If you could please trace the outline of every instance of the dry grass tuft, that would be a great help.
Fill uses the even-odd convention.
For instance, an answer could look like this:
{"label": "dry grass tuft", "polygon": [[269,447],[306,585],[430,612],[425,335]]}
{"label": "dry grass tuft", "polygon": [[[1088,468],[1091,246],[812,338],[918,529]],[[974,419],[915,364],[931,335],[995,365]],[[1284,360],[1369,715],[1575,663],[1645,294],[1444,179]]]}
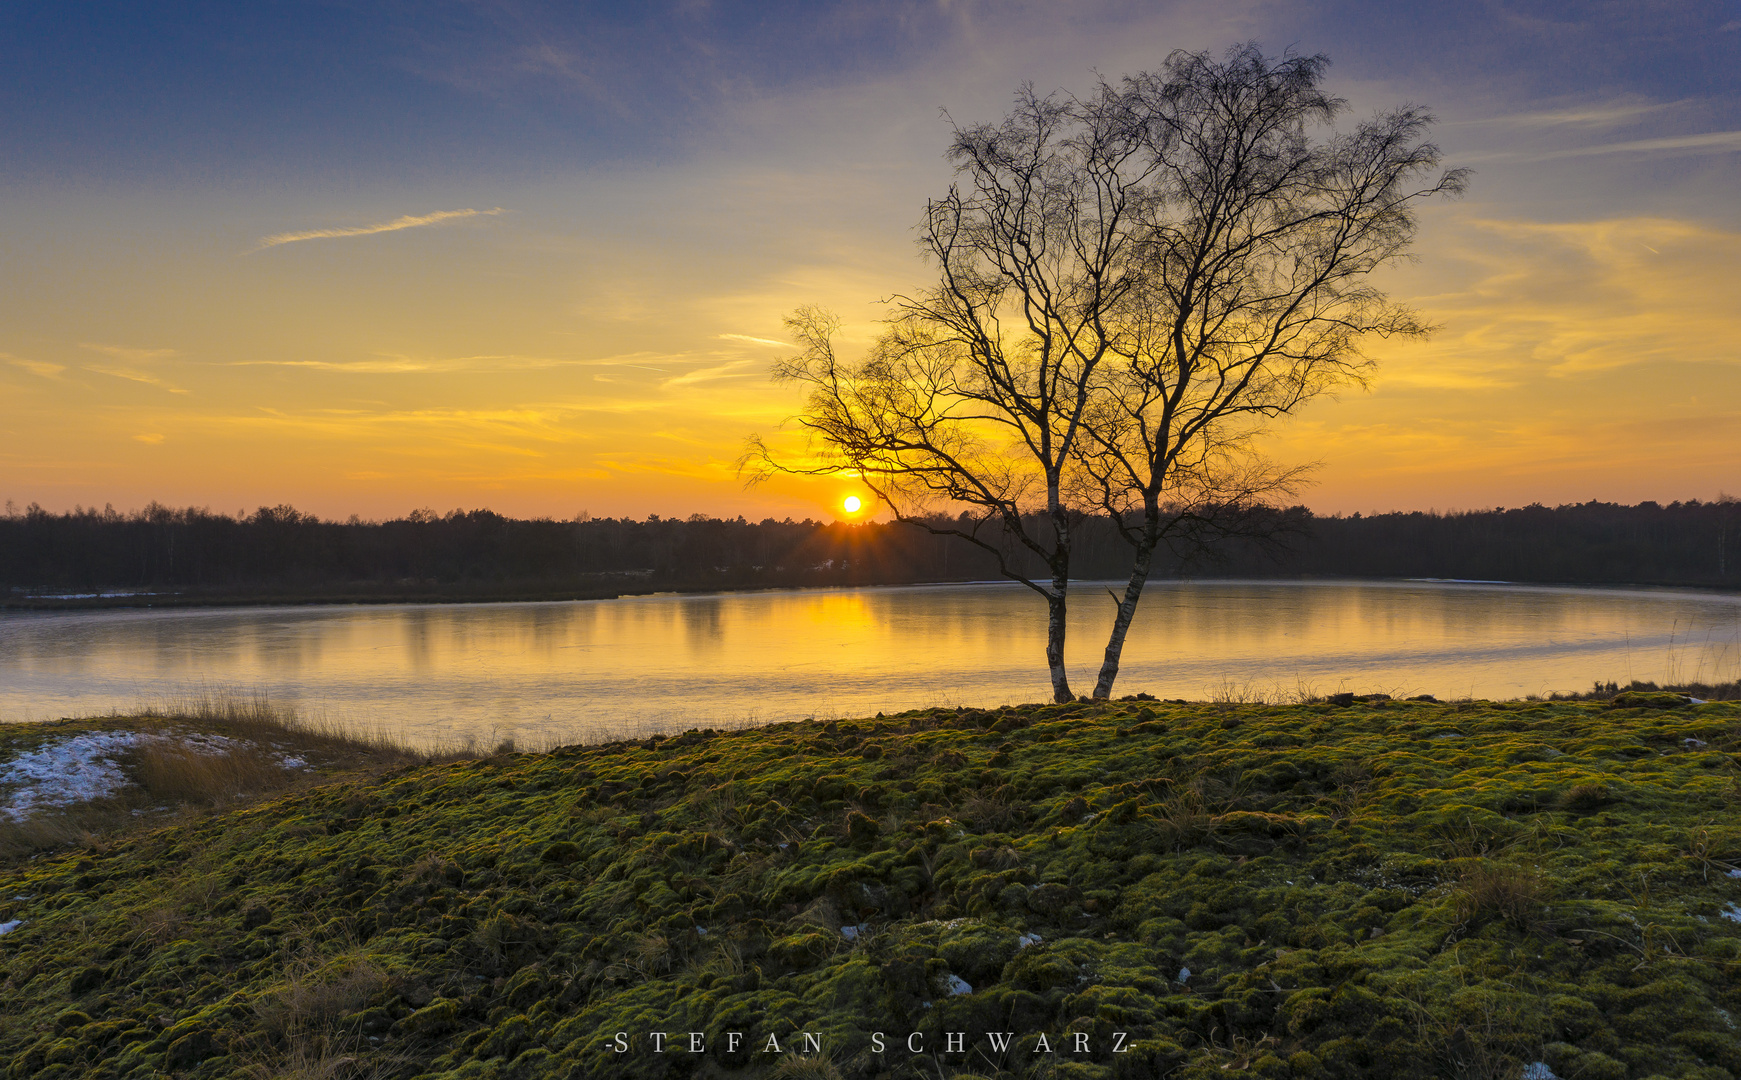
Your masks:
{"label": "dry grass tuft", "polygon": [[[294,707],[275,705],[264,694],[208,688],[176,698],[152,701],[141,705],[132,716],[271,745],[290,743],[297,752],[307,751],[345,759],[361,765],[396,765],[425,760],[431,756],[379,732],[363,732],[325,718],[312,719],[301,716]],[[476,753],[450,750],[434,756],[443,757],[476,757]]]}
{"label": "dry grass tuft", "polygon": [[329,1039],[336,1035],[356,1034],[340,1031],[344,1018],[360,1012],[386,995],[391,986],[390,977],[368,957],[344,955],[319,964],[307,961],[292,964],[286,972],[283,987],[256,1006],[256,1017],[262,1029],[270,1036],[292,1042],[314,1036]]}
{"label": "dry grass tuft", "polygon": [[1004,832],[1012,825],[1021,823],[1027,818],[1023,806],[999,790],[988,794],[976,794],[968,799],[960,809],[960,815],[982,832]]}
{"label": "dry grass tuft", "polygon": [[1577,815],[1584,815],[1594,812],[1612,800],[1608,788],[1600,783],[1578,784],[1566,791],[1560,798],[1558,802],[1561,809]]}
{"label": "dry grass tuft", "polygon": [[403,1064],[377,1055],[362,1057],[341,1049],[297,1044],[275,1064],[257,1064],[246,1068],[243,1074],[253,1080],[373,1080],[404,1074]]}
{"label": "dry grass tuft", "polygon": [[295,778],[279,756],[250,743],[235,743],[216,752],[198,751],[185,744],[167,741],[153,741],[138,747],[132,756],[130,775],[154,801],[217,805],[288,786]]}
{"label": "dry grass tuft", "polygon": [[88,804],[54,812],[39,813],[20,822],[0,818],[0,865],[21,861],[42,852],[75,846],[94,846],[115,821],[115,810],[109,806]]}
{"label": "dry grass tuft", "polygon": [[1464,865],[1453,897],[1454,909],[1458,923],[1465,924],[1502,920],[1528,933],[1547,929],[1546,907],[1552,896],[1552,882],[1534,869],[1485,859],[1473,859]]}
{"label": "dry grass tuft", "polygon": [[369,1054],[364,1031],[358,1029],[356,1016],[394,995],[394,982],[371,958],[348,952],[325,959],[307,957],[291,962],[282,985],[255,1005],[255,1019],[266,1045],[257,1049],[247,1075],[265,1080],[356,1080],[395,1073],[397,1063],[377,1054]]}
{"label": "dry grass tuft", "polygon": [[1192,846],[1208,836],[1212,827],[1212,814],[1199,784],[1192,784],[1174,790],[1154,806],[1152,828],[1162,846],[1176,851]]}
{"label": "dry grass tuft", "polygon": [[1412,1006],[1417,1043],[1438,1066],[1433,1075],[1465,1080],[1517,1080],[1528,1062],[1541,1060],[1543,1043],[1552,1033],[1553,1024],[1543,1013],[1540,997],[1526,992],[1473,993],[1450,1001],[1428,999],[1421,987],[1401,983],[1396,998]]}

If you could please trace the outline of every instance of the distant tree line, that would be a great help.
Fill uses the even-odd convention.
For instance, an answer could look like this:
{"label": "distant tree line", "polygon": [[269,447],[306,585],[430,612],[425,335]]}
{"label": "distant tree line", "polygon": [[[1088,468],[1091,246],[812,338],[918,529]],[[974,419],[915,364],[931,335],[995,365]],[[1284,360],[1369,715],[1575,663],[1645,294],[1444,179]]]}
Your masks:
{"label": "distant tree line", "polygon": [[[390,521],[328,520],[282,505],[239,516],[152,504],[139,512],[87,509],[52,515],[35,505],[0,517],[0,603],[31,606],[126,602],[127,598],[85,595],[129,591],[179,595],[181,602],[594,597],[667,590],[878,584],[996,579],[990,554],[903,524],[692,518],[524,520],[485,511],[421,512]],[[1741,587],[1741,501],[1624,505],[1597,502],[1461,512],[1317,516],[1302,506],[1275,510],[1273,542],[1234,541],[1207,552],[1164,553],[1156,576],[1451,578],[1507,581]],[[1079,524],[1074,570],[1081,578],[1119,578],[1128,570],[1129,550],[1108,521],[1089,517]]]}
{"label": "distant tree line", "polygon": [[[1431,577],[1530,582],[1741,587],[1741,501],[1726,496],[1716,501],[1659,503],[1648,501],[1632,506],[1596,502],[1447,513],[1395,513],[1311,518],[1309,539],[1270,573],[1324,577]],[[1244,557],[1242,573],[1260,573],[1261,560]]]}

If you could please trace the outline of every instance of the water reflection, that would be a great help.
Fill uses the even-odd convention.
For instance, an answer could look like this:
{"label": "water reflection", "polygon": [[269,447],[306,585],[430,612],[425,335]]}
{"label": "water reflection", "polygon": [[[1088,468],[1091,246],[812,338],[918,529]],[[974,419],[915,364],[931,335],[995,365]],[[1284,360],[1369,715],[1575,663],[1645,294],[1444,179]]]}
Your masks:
{"label": "water reflection", "polygon": [[[991,585],[643,597],[601,602],[24,614],[0,615],[0,719],[103,713],[203,686],[261,688],[277,699],[416,740],[572,737],[827,714],[860,714],[937,704],[992,705],[1045,698],[1043,602],[1022,587]],[[1596,679],[1721,679],[1741,676],[1741,597],[1686,592],[1560,589],[1424,583],[1195,582],[1152,585],[1133,626],[1118,691],[1199,698],[1226,690],[1274,696],[1343,690],[1506,697],[1588,687]],[[1080,583],[1073,606],[1069,658],[1077,687],[1090,687],[1115,604],[1103,585]]]}
{"label": "water reflection", "polygon": [[691,656],[720,652],[725,644],[725,632],[722,600],[715,597],[700,596],[679,607],[686,643]]}

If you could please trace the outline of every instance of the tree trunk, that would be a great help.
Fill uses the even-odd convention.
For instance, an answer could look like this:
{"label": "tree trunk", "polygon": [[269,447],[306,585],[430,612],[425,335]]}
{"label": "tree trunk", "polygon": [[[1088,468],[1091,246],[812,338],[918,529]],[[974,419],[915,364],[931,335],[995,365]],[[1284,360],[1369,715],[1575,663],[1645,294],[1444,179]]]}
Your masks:
{"label": "tree trunk", "polygon": [[1114,625],[1111,631],[1093,696],[1097,699],[1108,699],[1120,668],[1121,657],[1128,630],[1150,571],[1154,542],[1145,537],[1137,549],[1130,578],[1123,598],[1119,603]]}
{"label": "tree trunk", "polygon": [[1073,702],[1074,696],[1069,686],[1064,656],[1067,629],[1066,608],[1073,540],[1069,514],[1060,497],[1060,483],[1057,472],[1048,475],[1048,509],[1055,535],[1055,544],[1052,555],[1048,561],[1052,576],[1050,590],[1047,594],[1049,611],[1047,654],[1055,703]]}
{"label": "tree trunk", "polygon": [[1046,655],[1051,677],[1055,703],[1073,702],[1074,696],[1069,686],[1064,661],[1064,649],[1066,637],[1066,593],[1067,581],[1054,578],[1053,587],[1047,594],[1049,616]]}

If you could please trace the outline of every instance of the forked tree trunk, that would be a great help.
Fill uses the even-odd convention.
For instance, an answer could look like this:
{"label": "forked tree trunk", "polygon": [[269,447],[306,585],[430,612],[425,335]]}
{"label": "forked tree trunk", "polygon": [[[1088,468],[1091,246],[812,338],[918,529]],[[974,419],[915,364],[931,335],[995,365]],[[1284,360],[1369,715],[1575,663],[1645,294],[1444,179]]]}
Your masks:
{"label": "forked tree trunk", "polygon": [[1130,578],[1124,595],[1118,606],[1115,622],[1111,631],[1093,696],[1097,699],[1108,699],[1120,668],[1121,657],[1127,634],[1150,571],[1154,543],[1146,539],[1138,545]]}

